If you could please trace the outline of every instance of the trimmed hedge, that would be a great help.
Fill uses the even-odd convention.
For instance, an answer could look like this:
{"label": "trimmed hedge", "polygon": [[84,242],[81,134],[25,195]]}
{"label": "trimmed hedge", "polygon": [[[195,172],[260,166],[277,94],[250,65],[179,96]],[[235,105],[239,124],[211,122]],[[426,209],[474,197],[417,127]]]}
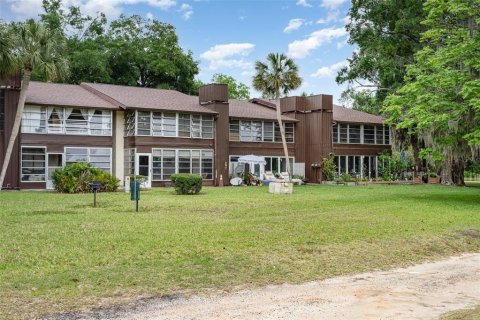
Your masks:
{"label": "trimmed hedge", "polygon": [[171,176],[171,180],[173,183],[176,193],[185,195],[188,194],[198,194],[202,188],[202,184],[203,180],[201,176],[194,174],[175,174]]}
{"label": "trimmed hedge", "polygon": [[109,192],[116,191],[118,187],[119,180],[109,173],[105,172],[100,169],[92,167],[90,163],[72,163],[60,169],[55,170],[52,175],[52,180],[55,188],[58,192],[67,193],[80,193],[91,192],[92,190],[89,183],[95,181],[99,181],[101,184],[99,191],[105,191]]}

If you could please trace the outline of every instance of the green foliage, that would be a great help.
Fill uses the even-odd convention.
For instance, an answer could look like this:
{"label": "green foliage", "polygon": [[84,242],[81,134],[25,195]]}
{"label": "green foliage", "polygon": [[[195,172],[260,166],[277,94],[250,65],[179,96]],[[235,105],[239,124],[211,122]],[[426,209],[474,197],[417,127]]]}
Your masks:
{"label": "green foliage", "polygon": [[101,185],[100,191],[105,191],[109,192],[116,191],[118,187],[119,180],[109,173],[105,172],[100,169],[92,167],[90,163],[72,163],[60,169],[55,170],[52,175],[52,180],[55,188],[58,192],[67,193],[80,193],[91,192],[91,188],[89,184],[94,181],[99,181]]}
{"label": "green foliage", "polygon": [[346,173],[342,173],[339,178],[339,181],[344,182],[355,182],[355,178],[350,175],[351,174]]}
{"label": "green foliage", "polygon": [[348,66],[341,69],[336,79],[339,84],[348,83],[348,88],[342,95],[343,99],[353,101],[353,108],[375,114],[380,114],[383,102],[386,96],[403,84],[407,65],[413,62],[414,53],[420,49],[420,33],[425,29],[421,22],[424,16],[422,8],[422,1],[414,0],[397,1],[393,0],[380,1],[374,0],[352,0],[352,4],[348,14],[350,21],[345,28],[349,34],[349,43],[358,47],[349,60]]}
{"label": "green foliage", "polygon": [[323,174],[326,180],[329,181],[333,181],[335,178],[336,173],[337,175],[337,167],[333,157],[328,157],[330,158],[323,158]]}
{"label": "green foliage", "polygon": [[212,76],[212,82],[217,83],[223,84],[227,84],[228,88],[228,92],[229,98],[234,99],[248,100],[250,97],[249,87],[241,82],[238,82],[231,76],[219,73],[217,73]]}
{"label": "green foliage", "polygon": [[44,0],[43,6],[45,13],[40,15],[42,21],[62,35],[67,41],[67,47],[64,53],[71,65],[71,75],[67,83],[95,82],[168,89],[175,89],[188,94],[194,94],[196,89],[193,77],[198,73],[198,62],[193,59],[192,51],[186,52],[180,47],[174,26],[154,19],[145,19],[138,15],[126,16],[121,15],[118,19],[108,23],[105,14],[99,12],[96,17],[82,14],[79,7],[71,6],[64,10],[59,0]]}
{"label": "green foliage", "polygon": [[176,193],[184,195],[193,194],[197,194],[201,191],[203,179],[200,175],[192,174],[175,174],[171,176],[171,177]]}
{"label": "green foliage", "polygon": [[379,155],[378,160],[378,168],[379,174],[383,179],[385,181],[399,180],[405,171],[408,170],[409,166],[408,162],[406,163],[403,162],[400,152],[395,152],[391,154],[387,153],[388,152],[384,152]]}
{"label": "green foliage", "polygon": [[[415,61],[408,66],[405,84],[386,100],[386,109],[389,123],[423,137],[426,147],[430,148],[433,156],[442,155],[444,160],[442,179],[446,184],[462,183],[463,162],[472,155],[471,146],[480,145],[480,100],[477,95],[480,90],[480,66],[478,58],[478,50],[480,44],[478,11],[480,13],[480,3],[476,0],[427,0],[424,4],[426,17],[422,24],[426,29],[422,36],[423,48],[415,54]],[[460,172],[451,174],[455,170]]]}

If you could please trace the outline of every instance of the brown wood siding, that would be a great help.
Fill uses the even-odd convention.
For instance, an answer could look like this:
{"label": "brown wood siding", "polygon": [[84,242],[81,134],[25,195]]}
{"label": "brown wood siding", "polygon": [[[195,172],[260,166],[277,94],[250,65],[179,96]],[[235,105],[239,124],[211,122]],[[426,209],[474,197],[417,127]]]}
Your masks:
{"label": "brown wood siding", "polygon": [[332,145],[332,132],[331,125],[333,114],[332,112],[312,112],[306,115],[306,124],[307,140],[305,154],[305,176],[312,182],[319,182],[321,179],[320,170],[315,167],[312,167],[312,164],[321,164],[323,158],[327,157],[333,150]]}
{"label": "brown wood siding", "polygon": [[307,115],[303,113],[296,113],[295,118],[300,121],[295,124],[294,138],[295,150],[295,162],[301,163],[305,163],[306,146],[307,140],[306,123],[306,119]]}
{"label": "brown wood siding", "polygon": [[23,189],[46,189],[46,182],[20,182],[20,188]]}
{"label": "brown wood siding", "polygon": [[21,73],[17,73],[5,79],[0,79],[0,87],[21,88],[21,82],[22,78]]}
{"label": "brown wood siding", "polygon": [[204,103],[215,102],[228,102],[228,92],[227,85],[225,84],[209,84],[207,85],[201,86],[199,89],[199,101],[202,105]]}
{"label": "brown wood siding", "polygon": [[[5,120],[4,131],[0,138],[1,138],[0,147],[0,168],[3,164],[4,158],[6,150],[11,134],[16,113],[20,91],[13,89],[5,89]],[[18,188],[20,183],[20,150],[19,146],[22,136],[19,134],[16,140],[5,178],[3,187],[7,188]]]}
{"label": "brown wood siding", "polygon": [[[229,143],[230,155],[247,155],[252,154],[260,156],[284,156],[283,146],[282,143],[270,142],[246,142],[230,141]],[[295,148],[293,143],[289,143],[287,144],[289,151],[289,156],[295,156]]]}
{"label": "brown wood siding", "polygon": [[[214,144],[214,177],[215,181],[214,185],[219,186],[221,178],[224,185],[228,185],[228,180],[229,150],[229,103],[216,102],[204,106],[219,113],[215,119],[214,134],[215,139]],[[226,84],[225,86],[225,92],[226,90]]]}
{"label": "brown wood siding", "polygon": [[150,153],[152,148],[156,148],[193,149],[214,149],[214,143],[215,143],[213,139],[203,139],[181,138],[167,137],[145,136],[136,136],[132,137],[124,137],[124,148],[137,148],[137,153]]}
{"label": "brown wood siding", "polygon": [[47,152],[64,152],[64,147],[99,147],[112,148],[112,144],[113,144],[111,136],[92,136],[70,135],[46,134],[22,134],[22,146],[47,146]]}
{"label": "brown wood siding", "polygon": [[367,155],[372,156],[377,155],[383,151],[391,152],[391,145],[382,145],[360,144],[343,144],[335,143],[334,145],[333,143],[334,155]]}

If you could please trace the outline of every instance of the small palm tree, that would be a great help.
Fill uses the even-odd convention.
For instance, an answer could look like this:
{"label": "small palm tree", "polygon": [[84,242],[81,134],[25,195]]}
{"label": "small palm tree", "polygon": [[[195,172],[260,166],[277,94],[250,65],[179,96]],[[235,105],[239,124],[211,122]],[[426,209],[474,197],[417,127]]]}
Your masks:
{"label": "small palm tree", "polygon": [[18,72],[23,72],[23,78],[15,119],[5,155],[3,164],[0,175],[0,191],[2,186],[10,160],[14,144],[19,132],[23,112],[28,88],[32,71],[50,81],[66,76],[68,73],[68,66],[67,61],[62,55],[65,43],[64,38],[60,36],[57,32],[52,31],[44,25],[31,19],[23,23],[14,23],[7,25],[2,25],[0,36],[0,80]]}
{"label": "small palm tree", "polygon": [[285,54],[271,53],[267,57],[267,62],[256,61],[255,66],[256,73],[253,78],[253,87],[267,97],[274,97],[277,103],[276,113],[281,135],[284,152],[286,159],[287,171],[291,180],[290,163],[285,135],[285,129],[282,120],[280,106],[278,101],[281,95],[281,94],[286,95],[292,90],[296,89],[301,85],[302,81],[298,74],[298,67],[292,59],[287,57]]}

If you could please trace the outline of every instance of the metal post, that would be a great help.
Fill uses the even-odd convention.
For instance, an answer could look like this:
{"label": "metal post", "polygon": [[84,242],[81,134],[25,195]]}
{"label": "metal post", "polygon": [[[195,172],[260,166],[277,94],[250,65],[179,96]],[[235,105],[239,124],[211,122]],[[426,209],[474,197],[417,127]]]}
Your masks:
{"label": "metal post", "polygon": [[94,189],[94,207],[96,207],[96,197],[97,191],[98,190]]}

